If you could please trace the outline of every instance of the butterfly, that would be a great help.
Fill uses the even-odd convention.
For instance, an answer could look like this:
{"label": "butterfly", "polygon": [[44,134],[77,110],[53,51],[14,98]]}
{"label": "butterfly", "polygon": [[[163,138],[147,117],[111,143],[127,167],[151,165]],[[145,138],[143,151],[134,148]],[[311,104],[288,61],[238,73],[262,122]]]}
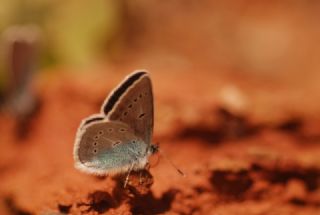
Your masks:
{"label": "butterfly", "polygon": [[87,173],[99,175],[117,174],[131,171],[144,169],[148,163],[148,157],[158,151],[158,146],[151,143],[153,128],[154,117],[153,96],[151,80],[147,71],[136,71],[126,77],[122,83],[112,91],[103,104],[101,108],[100,114],[95,114],[83,120],[80,125],[77,131],[73,154],[76,168]]}

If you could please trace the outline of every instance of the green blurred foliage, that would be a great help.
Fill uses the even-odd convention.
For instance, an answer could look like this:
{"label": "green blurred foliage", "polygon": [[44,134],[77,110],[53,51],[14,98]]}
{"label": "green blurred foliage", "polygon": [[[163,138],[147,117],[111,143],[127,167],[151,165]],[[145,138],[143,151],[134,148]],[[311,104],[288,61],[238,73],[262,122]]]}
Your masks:
{"label": "green blurred foliage", "polygon": [[54,64],[66,64],[76,66],[87,64],[95,60],[96,57],[107,50],[105,44],[114,38],[120,24],[120,18],[118,0],[93,0],[89,1],[83,0],[71,0],[67,1],[57,0],[2,0],[0,8],[0,32],[13,25],[24,25],[35,24],[39,26],[42,31],[41,46],[42,50],[41,54],[41,63],[46,66]]}

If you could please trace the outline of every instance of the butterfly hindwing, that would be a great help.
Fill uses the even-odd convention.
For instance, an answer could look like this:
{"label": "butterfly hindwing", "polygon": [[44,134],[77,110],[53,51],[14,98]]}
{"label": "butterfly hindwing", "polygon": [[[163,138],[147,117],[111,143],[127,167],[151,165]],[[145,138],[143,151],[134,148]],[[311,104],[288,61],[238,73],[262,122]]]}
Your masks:
{"label": "butterfly hindwing", "polygon": [[90,124],[79,129],[75,147],[74,155],[76,162],[76,166],[81,169],[97,174],[104,174],[104,173],[121,171],[121,169],[129,167],[131,163],[135,162],[135,160],[140,154],[145,153],[146,147],[142,140],[135,136],[131,128],[124,123],[118,122],[102,121],[98,121]]}
{"label": "butterfly hindwing", "polygon": [[84,127],[88,126],[88,125],[98,121],[102,121],[106,118],[103,115],[99,114],[94,114],[89,117],[83,120],[82,121],[80,125],[79,129],[82,129]]}

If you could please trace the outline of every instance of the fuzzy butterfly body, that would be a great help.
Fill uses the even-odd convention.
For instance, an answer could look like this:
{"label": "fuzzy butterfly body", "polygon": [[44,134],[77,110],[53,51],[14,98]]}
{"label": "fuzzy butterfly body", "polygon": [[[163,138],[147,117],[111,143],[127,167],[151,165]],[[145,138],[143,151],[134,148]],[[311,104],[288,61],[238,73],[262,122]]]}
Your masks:
{"label": "fuzzy butterfly body", "polygon": [[77,133],[76,141],[74,147],[74,156],[76,168],[89,173],[103,175],[111,173],[119,173],[129,171],[132,169],[138,170],[144,168],[148,161],[148,156],[157,151],[157,146],[151,144],[151,140],[153,128],[153,98],[151,81],[147,72],[143,71],[139,71],[131,74],[112,92],[102,105],[100,114],[93,115],[82,121]]}

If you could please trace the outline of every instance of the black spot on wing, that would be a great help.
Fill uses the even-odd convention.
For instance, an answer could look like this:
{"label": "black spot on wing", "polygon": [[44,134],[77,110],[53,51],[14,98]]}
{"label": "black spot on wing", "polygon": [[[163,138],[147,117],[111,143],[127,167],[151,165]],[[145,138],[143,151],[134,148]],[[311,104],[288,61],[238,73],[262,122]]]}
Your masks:
{"label": "black spot on wing", "polygon": [[138,118],[140,118],[140,119],[144,117],[145,115],[145,113],[143,113],[139,115]]}
{"label": "black spot on wing", "polygon": [[145,72],[143,71],[140,72],[137,72],[132,75],[123,82],[120,87],[117,88],[110,97],[109,99],[103,108],[103,111],[106,116],[113,108],[115,104],[124,92],[135,82],[142,76],[148,73]]}

